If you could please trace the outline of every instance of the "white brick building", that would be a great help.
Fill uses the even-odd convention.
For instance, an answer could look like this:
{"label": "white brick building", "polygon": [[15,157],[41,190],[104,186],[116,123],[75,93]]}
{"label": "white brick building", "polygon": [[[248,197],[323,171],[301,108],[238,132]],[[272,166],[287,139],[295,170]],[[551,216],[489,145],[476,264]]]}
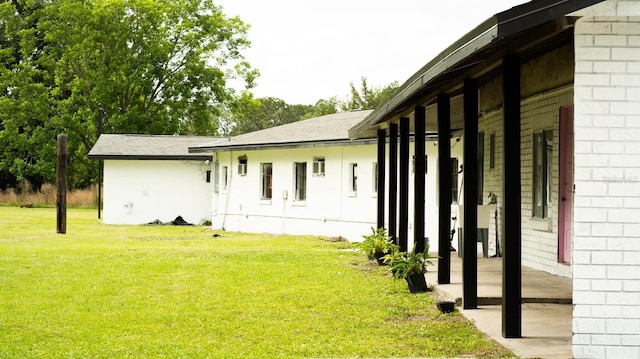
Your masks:
{"label": "white brick building", "polygon": [[[507,10],[492,17],[446,49],[407,80],[393,98],[349,131],[353,138],[374,134],[387,134],[406,121],[416,134],[437,132],[440,139],[464,135],[465,179],[464,203],[486,204],[492,194],[497,194],[498,226],[491,224],[489,238],[497,236],[504,248],[503,297],[503,337],[521,337],[521,265],[573,279],[573,355],[577,358],[640,358],[640,1],[598,0],[565,1],[537,0]],[[463,272],[463,306],[467,309],[477,308],[475,253],[465,249]],[[440,250],[439,282],[448,283],[448,253]],[[465,228],[465,247],[475,244],[475,222]],[[439,204],[440,223],[446,223],[448,203]],[[464,218],[475,218],[475,206],[464,205]],[[448,227],[438,229],[439,246],[446,242]],[[446,192],[450,184],[441,176],[438,192]],[[417,196],[412,203],[420,204],[423,200]]]}
{"label": "white brick building", "polygon": [[574,356],[578,358],[640,358],[640,1],[606,1],[572,14],[580,17],[575,24],[575,187],[573,260],[574,296],[573,332]]}

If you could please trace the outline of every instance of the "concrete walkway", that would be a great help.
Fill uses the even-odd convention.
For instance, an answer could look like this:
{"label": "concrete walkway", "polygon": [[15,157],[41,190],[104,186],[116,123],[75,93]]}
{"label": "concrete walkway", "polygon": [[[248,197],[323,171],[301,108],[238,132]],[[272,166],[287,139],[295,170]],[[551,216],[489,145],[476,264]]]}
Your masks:
{"label": "concrete walkway", "polygon": [[443,285],[437,284],[437,260],[433,260],[435,265],[430,267],[425,277],[429,284],[434,286],[434,290],[441,298],[458,302],[457,310],[476,324],[477,328],[522,358],[571,358],[572,314],[572,282],[570,278],[560,277],[522,267],[522,338],[514,339],[505,339],[502,335],[502,308],[501,304],[502,284],[502,258],[478,258],[478,309],[464,311],[461,306],[462,294],[462,260],[452,251],[451,264],[451,283]]}

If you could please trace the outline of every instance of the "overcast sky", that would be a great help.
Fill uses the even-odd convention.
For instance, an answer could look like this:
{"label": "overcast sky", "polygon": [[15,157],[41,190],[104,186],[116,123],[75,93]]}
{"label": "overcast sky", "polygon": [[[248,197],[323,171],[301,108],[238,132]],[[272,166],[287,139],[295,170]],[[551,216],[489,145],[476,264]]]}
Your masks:
{"label": "overcast sky", "polygon": [[277,97],[290,104],[313,104],[318,100],[337,96],[341,99],[346,99],[349,93],[349,83],[359,84],[360,77],[366,77],[371,86],[382,87],[394,81],[402,83],[448,46],[494,14],[526,2],[525,0],[327,0],[317,1],[291,0],[216,0],[217,4],[222,6],[225,14],[238,17],[252,26],[247,36],[253,45],[244,53],[248,62],[261,73],[253,92],[258,97]]}

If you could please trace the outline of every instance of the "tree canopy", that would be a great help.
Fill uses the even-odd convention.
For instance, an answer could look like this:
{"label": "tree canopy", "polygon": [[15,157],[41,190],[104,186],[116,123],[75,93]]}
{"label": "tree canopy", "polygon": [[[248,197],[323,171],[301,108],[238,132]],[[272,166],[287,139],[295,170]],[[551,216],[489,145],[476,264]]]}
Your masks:
{"label": "tree canopy", "polygon": [[[87,154],[98,138],[103,120],[106,133],[217,135],[235,135],[341,111],[376,108],[397,88],[397,82],[381,88],[371,87],[363,76],[359,89],[351,82],[349,96],[345,101],[335,97],[319,100],[313,105],[288,104],[283,100],[271,97],[255,98],[250,91],[259,73],[244,60],[243,51],[250,45],[247,36],[248,25],[236,17],[228,17],[210,0],[12,0],[0,2],[0,70],[0,189],[17,186],[19,181],[28,180],[35,189],[45,182],[55,182],[56,150],[56,134],[68,134],[69,184],[72,189],[85,187],[97,179],[98,164],[88,160]],[[244,84],[239,91],[232,89],[231,82]]]}
{"label": "tree canopy", "polygon": [[320,99],[313,105],[291,105],[280,99],[271,97],[256,98],[249,92],[244,92],[233,103],[226,119],[222,122],[229,126],[225,128],[224,135],[235,135],[259,130],[309,118],[345,111],[373,109],[379,106],[394,93],[398,86],[397,81],[382,87],[371,87],[366,78],[362,76],[359,89],[350,82],[350,93],[346,100],[341,100],[336,96],[326,99]]}
{"label": "tree canopy", "polygon": [[312,110],[312,106],[296,104],[292,105],[287,103],[283,100],[274,97],[254,98],[252,93],[244,91],[242,95],[233,102],[231,106],[231,116],[233,124],[228,134],[233,135],[256,131],[297,121],[305,117],[306,114]]}
{"label": "tree canopy", "polygon": [[228,84],[229,79],[240,79],[250,89],[258,73],[243,59],[242,52],[249,44],[246,35],[248,26],[239,19],[228,17],[210,0],[14,0],[0,3],[0,59],[4,64],[0,69],[0,179],[2,187],[14,185],[16,181],[27,179],[36,186],[55,179],[55,135],[63,132],[69,134],[70,184],[73,188],[86,186],[98,167],[88,161],[86,154],[97,140],[101,107],[108,121],[104,132],[120,133],[212,135],[218,133],[217,116],[235,94]]}
{"label": "tree canopy", "polygon": [[398,83],[394,82],[383,87],[370,87],[366,77],[361,77],[360,89],[358,90],[353,83],[350,83],[350,96],[348,100],[342,104],[342,110],[355,110],[374,109],[381,105],[395,92],[398,87]]}

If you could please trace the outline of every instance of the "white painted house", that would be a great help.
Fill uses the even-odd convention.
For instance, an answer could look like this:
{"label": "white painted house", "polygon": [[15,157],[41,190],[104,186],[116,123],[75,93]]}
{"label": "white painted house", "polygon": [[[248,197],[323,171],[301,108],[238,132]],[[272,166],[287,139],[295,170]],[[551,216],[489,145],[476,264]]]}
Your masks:
{"label": "white painted house", "polygon": [[181,215],[188,223],[199,224],[210,220],[212,210],[211,197],[214,189],[211,180],[211,155],[189,153],[187,148],[206,142],[215,141],[211,137],[164,136],[102,134],[89,153],[89,158],[104,161],[104,209],[103,222],[107,224],[144,224],[158,220],[164,223],[171,222]]}
{"label": "white painted house", "polygon": [[[407,80],[393,97],[349,131],[352,139],[389,133],[396,126],[409,123],[417,139],[421,132],[437,131],[442,139],[462,130],[464,141],[464,154],[473,160],[465,162],[466,188],[464,203],[479,203],[495,192],[499,214],[497,231],[504,248],[502,313],[503,335],[508,338],[521,336],[521,265],[573,279],[573,330],[572,349],[574,358],[640,358],[640,179],[640,1],[616,0],[536,0],[496,14],[446,49]],[[477,309],[475,251],[474,247],[465,254],[463,270],[463,306],[467,309]],[[441,249],[438,279],[448,283],[444,262],[450,259]],[[475,218],[476,205],[465,205],[465,218]],[[439,228],[439,243],[446,241],[447,229]],[[448,204],[438,207],[446,222]],[[473,223],[465,229],[474,234],[477,229]],[[450,184],[440,181],[438,191]],[[468,244],[475,244],[475,238],[470,238]]]}
{"label": "white painted house", "polygon": [[[365,118],[372,111],[352,111],[323,116],[228,138],[176,136],[126,135],[102,134],[88,155],[91,159],[104,161],[104,224],[144,224],[158,220],[166,224],[181,215],[187,222],[197,224],[210,220],[214,229],[255,233],[304,234],[339,237],[358,242],[376,226],[377,174],[376,139],[349,140],[348,129]],[[436,188],[437,150],[432,138],[428,140],[425,178],[426,188]],[[436,191],[427,193],[425,224],[427,238],[436,238]],[[451,141],[455,160],[462,164],[462,141],[459,136]],[[409,225],[413,229],[413,210],[409,209]],[[437,250],[437,241],[430,240],[431,250]],[[414,148],[411,142],[408,153],[413,154]],[[413,181],[415,174],[411,169],[409,176]],[[408,194],[413,195],[413,187],[408,187]],[[456,183],[462,183],[456,172]]]}
{"label": "white painted house", "polygon": [[[306,234],[342,237],[350,241],[359,241],[376,226],[377,176],[376,138],[349,139],[348,130],[355,124],[363,120],[372,111],[352,111],[323,116],[232,137],[225,141],[216,140],[209,144],[191,148],[192,152],[213,154],[213,171],[215,180],[212,222],[213,227],[230,231],[284,234]],[[430,146],[427,158],[428,166],[432,171],[424,174],[430,186],[435,186],[436,151],[434,146]],[[435,211],[435,192],[431,192],[428,207],[431,211]],[[431,229],[435,216],[431,215],[425,218]]]}

